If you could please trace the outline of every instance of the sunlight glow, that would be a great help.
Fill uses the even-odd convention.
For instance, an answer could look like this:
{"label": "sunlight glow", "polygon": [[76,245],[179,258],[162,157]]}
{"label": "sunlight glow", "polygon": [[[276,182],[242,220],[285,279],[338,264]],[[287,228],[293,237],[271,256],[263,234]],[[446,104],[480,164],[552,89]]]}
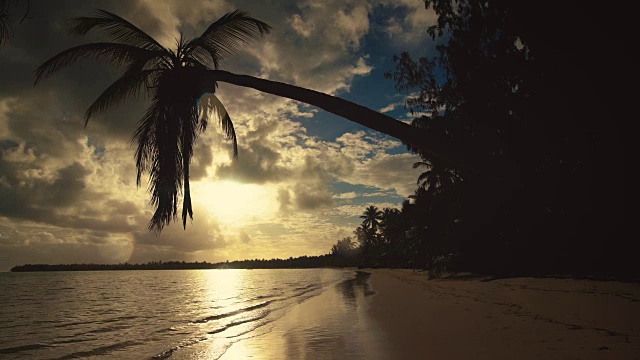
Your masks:
{"label": "sunlight glow", "polygon": [[218,306],[222,308],[230,306],[237,301],[237,297],[243,284],[243,270],[229,269],[223,270],[209,270],[201,272],[204,277],[207,291],[205,293],[207,294],[203,300],[204,301],[213,301]]}
{"label": "sunlight glow", "polygon": [[271,219],[278,209],[278,204],[275,191],[269,187],[252,184],[245,184],[229,181],[223,181],[219,182],[202,182],[194,186],[194,190],[193,194],[198,194],[193,198],[193,202],[205,207],[213,218],[222,223],[238,227],[257,222],[263,222]]}

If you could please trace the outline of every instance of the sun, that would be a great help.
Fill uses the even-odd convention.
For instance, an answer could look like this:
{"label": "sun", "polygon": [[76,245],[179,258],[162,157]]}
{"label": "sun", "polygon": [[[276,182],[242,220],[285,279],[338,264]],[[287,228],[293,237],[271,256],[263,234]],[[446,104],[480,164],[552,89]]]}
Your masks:
{"label": "sun", "polygon": [[203,206],[209,211],[211,217],[222,223],[227,225],[240,227],[248,224],[266,221],[274,216],[278,210],[278,202],[276,196],[277,192],[267,186],[251,184],[246,184],[230,181],[224,181],[214,182],[206,181],[194,184],[194,189],[192,197],[194,205]]}

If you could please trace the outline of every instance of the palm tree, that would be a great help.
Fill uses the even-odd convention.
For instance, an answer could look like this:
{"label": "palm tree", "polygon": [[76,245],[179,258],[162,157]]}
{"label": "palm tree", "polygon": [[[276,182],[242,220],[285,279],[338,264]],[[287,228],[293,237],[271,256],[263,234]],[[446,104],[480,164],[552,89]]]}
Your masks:
{"label": "palm tree", "polygon": [[128,21],[108,11],[99,10],[95,16],[74,18],[72,32],[83,35],[94,29],[100,30],[114,42],[84,44],[64,51],[45,62],[36,70],[35,84],[83,58],[103,59],[124,69],[123,75],[105,90],[85,113],[85,127],[90,118],[125,100],[137,98],[142,90],[151,98],[151,105],[141,120],[132,140],[137,144],[136,159],[138,186],[143,173],[150,174],[151,203],[157,208],[149,224],[150,229],[159,231],[177,217],[178,196],[183,193],[182,218],[185,228],[187,215],[192,218],[192,210],[189,186],[189,166],[197,136],[206,129],[208,122],[208,109],[215,112],[226,135],[234,143],[234,155],[237,156],[237,145],[233,125],[224,107],[214,95],[209,95],[206,102],[198,101],[203,94],[214,94],[219,81],[229,83],[304,102],[399,139],[441,161],[457,165],[462,168],[473,169],[470,162],[449,143],[441,138],[380,113],[337,97],[287,84],[218,70],[220,63],[237,52],[240,46],[269,32],[270,26],[240,11],[228,13],[209,26],[200,37],[190,40],[180,37],[174,50],[163,47],[157,41]]}
{"label": "palm tree", "polygon": [[379,227],[380,225],[382,236],[386,239],[384,240],[389,240],[395,233],[400,224],[401,218],[401,213],[399,209],[393,208],[384,208],[382,212]]}
{"label": "palm tree", "polygon": [[399,210],[395,208],[390,208],[386,207],[388,208],[384,208],[382,212],[380,226],[384,228],[389,226],[393,226],[393,224],[396,219],[396,217],[400,215],[400,210]]}
{"label": "palm tree", "polygon": [[424,160],[413,164],[414,169],[421,167],[427,167],[428,170],[420,174],[417,180],[417,185],[426,189],[431,193],[435,193],[442,189],[446,189],[455,183],[459,179],[454,170],[434,163],[433,161]]}
{"label": "palm tree", "polygon": [[374,233],[380,224],[380,222],[383,218],[383,212],[379,210],[376,206],[370,205],[372,206],[367,207],[364,213],[359,217],[364,219],[362,224],[364,229],[371,229]]}
{"label": "palm tree", "polygon": [[[45,62],[36,70],[35,84],[80,59],[89,57],[102,58],[125,69],[123,75],[105,90],[89,108],[85,115],[85,126],[92,117],[125,100],[137,97],[143,88],[151,101],[151,105],[139,123],[132,140],[137,144],[136,159],[138,186],[144,173],[150,173],[149,188],[152,204],[157,208],[149,224],[149,229],[159,231],[177,217],[178,195],[183,194],[182,214],[183,226],[186,227],[187,214],[192,218],[193,214],[190,194],[189,167],[196,139],[207,127],[210,112],[215,112],[226,136],[233,141],[234,156],[237,156],[237,143],[234,128],[230,118],[224,107],[214,94],[217,85],[214,81],[206,84],[192,74],[211,69],[217,69],[222,61],[235,54],[240,46],[269,32],[271,27],[241,11],[228,13],[209,26],[200,37],[187,41],[181,35],[174,50],[163,47],[154,39],[123,18],[104,10],[99,10],[95,16],[75,18],[71,32],[83,35],[95,28],[103,31],[113,42],[84,44],[64,51]],[[200,100],[203,93],[211,94]]]}
{"label": "palm tree", "polygon": [[352,255],[356,244],[353,242],[351,237],[345,237],[332,246],[331,250],[331,254],[337,256],[343,256],[343,257]]}

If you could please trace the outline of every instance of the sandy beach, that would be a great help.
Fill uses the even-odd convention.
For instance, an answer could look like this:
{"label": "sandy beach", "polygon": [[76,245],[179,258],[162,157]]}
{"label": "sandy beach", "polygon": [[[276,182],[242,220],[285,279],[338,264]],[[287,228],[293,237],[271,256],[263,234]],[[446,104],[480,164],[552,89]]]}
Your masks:
{"label": "sandy beach", "polygon": [[318,296],[297,305],[258,336],[238,341],[227,350],[222,359],[250,358],[255,359],[640,359],[640,285],[634,283],[548,278],[515,278],[491,280],[486,278],[461,276],[429,281],[425,273],[406,270],[372,270],[370,276],[361,273],[358,280],[333,287]]}
{"label": "sandy beach", "polygon": [[428,281],[425,274],[408,271],[375,271],[371,280],[372,286],[378,293],[372,300],[370,314],[385,331],[387,345],[398,358],[412,359],[640,359],[640,285],[630,283],[548,278],[516,278],[486,281],[479,279],[454,278]]}

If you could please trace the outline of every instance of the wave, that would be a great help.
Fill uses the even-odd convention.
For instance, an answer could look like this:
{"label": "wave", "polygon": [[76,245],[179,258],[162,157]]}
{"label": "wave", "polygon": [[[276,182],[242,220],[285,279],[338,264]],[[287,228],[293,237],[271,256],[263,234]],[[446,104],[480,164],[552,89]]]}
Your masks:
{"label": "wave", "polygon": [[[0,337],[5,341],[0,348],[0,358],[63,359],[86,357],[108,357],[138,355],[160,359],[200,351],[212,351],[213,359],[222,354],[234,342],[270,331],[273,324],[299,303],[319,295],[329,285],[345,279],[349,275],[341,271],[320,273],[315,270],[302,273],[298,271],[269,273],[265,271],[248,274],[244,285],[231,292],[216,292],[216,288],[204,287],[195,281],[193,288],[157,290],[149,297],[141,294],[137,283],[127,287],[128,282],[121,282],[126,289],[109,299],[123,299],[117,302],[103,297],[94,300],[92,292],[112,289],[115,274],[92,274],[97,285],[85,288],[82,284],[68,286],[64,289],[82,292],[80,297],[70,299],[29,293],[30,302],[8,302],[7,307],[15,306],[12,317],[0,316]],[[204,275],[199,273],[177,272],[171,276],[182,279],[178,283],[183,283],[191,277]],[[46,301],[59,305],[51,311],[43,310],[41,304]],[[45,280],[33,289],[40,289],[48,284]],[[146,280],[147,273],[135,274]]]}
{"label": "wave", "polygon": [[[293,293],[287,296],[276,296],[272,294],[255,296],[250,300],[270,299],[234,310],[213,315],[191,321],[191,324],[214,324],[217,326],[208,330],[205,335],[195,337],[152,357],[152,359],[165,359],[170,357],[177,352],[204,342],[222,336],[226,339],[236,339],[259,328],[271,323],[282,317],[291,306],[298,304],[312,297],[319,295],[319,291],[325,286],[333,282],[327,282],[295,287],[291,290]],[[248,324],[253,325],[238,332],[227,333],[232,329],[235,330],[238,326]],[[234,317],[236,316],[240,318],[234,319],[227,323],[215,323],[218,321]],[[235,341],[230,341],[228,345],[229,346]],[[246,314],[248,317],[241,317]]]}
{"label": "wave", "polygon": [[0,354],[13,354],[25,351],[37,350],[45,348],[50,348],[54,346],[43,344],[37,343],[35,344],[31,344],[13,347],[7,348],[0,348]]}
{"label": "wave", "polygon": [[137,341],[125,341],[117,343],[99,347],[86,351],[82,351],[76,352],[57,358],[59,360],[74,359],[80,357],[97,356],[101,356],[105,355],[114,351],[121,350],[133,346],[140,345],[141,343]]}
{"label": "wave", "polygon": [[205,323],[210,321],[222,319],[228,317],[234,316],[242,313],[265,307],[272,303],[274,301],[266,301],[261,303],[250,306],[233,311],[229,312],[206,317],[205,318],[193,321],[193,323]]}

